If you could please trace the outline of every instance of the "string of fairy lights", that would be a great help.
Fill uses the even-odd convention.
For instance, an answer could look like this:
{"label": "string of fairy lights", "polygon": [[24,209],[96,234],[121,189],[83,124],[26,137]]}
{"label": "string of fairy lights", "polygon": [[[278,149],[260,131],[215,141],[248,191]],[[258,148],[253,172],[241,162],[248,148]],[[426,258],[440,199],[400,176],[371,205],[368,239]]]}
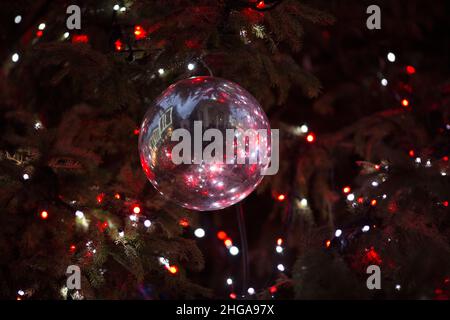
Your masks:
{"label": "string of fairy lights", "polygon": [[[384,193],[372,198],[367,198],[352,190],[352,186],[343,186],[342,195],[352,209],[365,205],[376,206],[381,201],[388,199],[389,195]],[[140,204],[132,203],[128,217],[130,226],[134,228],[141,226],[150,231],[154,225],[151,219],[144,214]],[[355,228],[350,229],[339,227],[331,233],[332,237],[325,240],[325,247],[330,248],[336,244],[343,244],[342,239],[349,234],[355,235]],[[370,183],[372,188],[379,188],[388,178],[389,165],[385,163],[373,164],[373,170],[379,174]],[[221,230],[215,235],[232,257],[240,254],[240,249],[225,231]],[[280,260],[275,262],[274,269],[281,273],[287,272],[287,268],[282,262],[282,257],[285,253],[285,240],[279,236],[275,241],[274,250]],[[310,131],[308,124],[303,124],[297,127],[292,128],[291,133],[296,136],[303,137],[307,143],[315,143],[317,138],[315,133]],[[126,235],[125,230],[118,228],[110,221],[104,221],[99,224],[100,229],[110,228],[116,241],[126,241]],[[74,217],[76,225],[87,230],[93,217],[88,217],[82,209],[74,209]],[[74,43],[84,43],[89,42],[89,36],[84,34],[71,34],[67,31],[61,35],[60,41],[70,40]],[[237,295],[233,276],[227,275],[224,282],[229,289],[229,299],[245,298],[246,295]],[[274,284],[268,288],[257,288],[250,286],[244,290],[248,297],[253,296],[262,291],[268,290],[272,298],[278,289]],[[176,275],[179,270],[177,265],[171,263],[168,258],[161,256],[158,260],[162,267],[172,275]],[[413,160],[416,166],[432,167],[432,163],[430,159],[423,160],[420,156],[416,156],[416,150],[409,150],[408,154]],[[139,25],[135,25],[133,31],[136,40],[146,39],[149,32]],[[199,226],[192,230],[192,235],[199,239],[209,236],[208,231]],[[362,235],[371,231],[377,225],[365,223],[358,227],[357,233]],[[92,255],[97,254],[94,242],[89,240],[85,245],[86,255]],[[40,22],[36,27],[36,38],[43,37],[46,27],[46,22]],[[373,247],[366,249],[366,253],[375,263],[381,259]],[[302,197],[295,202],[300,209],[309,209],[308,198]],[[114,41],[114,47],[117,52],[126,51],[126,46],[120,38]],[[199,63],[194,59],[185,63],[185,68],[190,72],[195,70]],[[30,295],[30,290],[22,289],[17,289],[17,300],[21,300]],[[111,9],[118,14],[125,14],[127,9],[124,5],[114,4]],[[400,105],[410,111],[412,105],[407,97],[399,97]],[[39,213],[39,217],[43,220],[49,219],[53,213],[44,208]],[[18,63],[20,59],[20,51],[11,53],[11,63]],[[275,195],[275,201],[283,202],[288,199],[288,195],[280,193]],[[169,70],[164,67],[159,67],[155,73],[161,77],[165,76]],[[393,52],[388,52],[386,58],[388,62],[395,63],[397,58]],[[416,74],[415,66],[407,65],[404,71],[409,75]],[[390,86],[390,80],[381,76],[380,83],[382,87]],[[33,125],[36,130],[45,129],[41,121],[37,120]],[[185,217],[178,222],[181,226],[188,227],[190,222]],[[24,181],[32,180],[32,174],[26,171],[22,176]],[[100,205],[104,200],[106,195],[102,193],[95,198]],[[24,18],[20,15],[13,18],[15,24],[20,24]],[[69,252],[74,253],[77,249],[77,244],[70,244]],[[447,176],[448,166],[440,171],[442,176]],[[122,200],[122,196],[117,193],[112,197],[116,200]],[[61,291],[63,296],[67,296],[67,288],[62,287]],[[440,203],[443,207],[448,207],[448,199]],[[246,33],[244,29],[240,34],[246,42]],[[401,290],[401,284],[395,284],[395,290]],[[262,7],[265,2],[259,1],[257,5]],[[448,163],[448,156],[444,156],[443,161]],[[76,206],[76,202],[72,200],[71,205]],[[450,130],[449,123],[445,129]],[[135,131],[135,135],[140,133]]]}

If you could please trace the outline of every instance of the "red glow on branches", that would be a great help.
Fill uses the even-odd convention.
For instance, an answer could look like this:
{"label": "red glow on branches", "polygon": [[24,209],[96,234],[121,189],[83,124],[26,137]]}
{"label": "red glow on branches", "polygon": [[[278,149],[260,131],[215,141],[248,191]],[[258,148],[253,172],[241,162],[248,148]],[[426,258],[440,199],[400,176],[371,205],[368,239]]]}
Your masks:
{"label": "red glow on branches", "polygon": [[222,240],[226,239],[227,235],[224,231],[219,231],[217,234],[217,238],[221,240]]}
{"label": "red glow on branches", "polygon": [[375,250],[374,247],[371,247],[370,250],[367,251],[365,257],[368,263],[380,265],[382,262],[382,260],[379,255]]}

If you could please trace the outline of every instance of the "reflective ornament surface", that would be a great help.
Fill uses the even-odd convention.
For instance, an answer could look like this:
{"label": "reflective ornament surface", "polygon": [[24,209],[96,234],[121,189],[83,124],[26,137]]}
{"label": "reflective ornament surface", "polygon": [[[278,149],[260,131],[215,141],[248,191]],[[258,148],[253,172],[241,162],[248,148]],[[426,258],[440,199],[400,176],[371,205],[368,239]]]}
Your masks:
{"label": "reflective ornament surface", "polygon": [[[240,201],[249,195],[262,180],[261,171],[269,165],[261,161],[238,161],[239,156],[243,157],[257,154],[266,150],[261,151],[260,146],[266,146],[270,152],[270,125],[264,112],[254,97],[244,89],[235,83],[219,78],[202,76],[182,80],[170,86],[157,98],[144,117],[140,130],[139,145],[141,164],[149,180],[162,195],[184,207],[195,210],[204,211],[223,209]],[[239,136],[248,129],[265,131],[268,135],[257,135],[257,147],[253,148],[252,139]],[[206,161],[203,153],[215,157],[215,161]],[[180,164],[175,160],[175,156],[190,160]],[[187,147],[180,152],[181,141]],[[192,141],[184,141],[187,133]],[[208,129],[217,129],[211,131],[214,135],[208,135]],[[212,141],[217,148],[211,149]],[[220,140],[220,133],[223,139],[222,144]],[[178,140],[173,138],[178,135]]]}

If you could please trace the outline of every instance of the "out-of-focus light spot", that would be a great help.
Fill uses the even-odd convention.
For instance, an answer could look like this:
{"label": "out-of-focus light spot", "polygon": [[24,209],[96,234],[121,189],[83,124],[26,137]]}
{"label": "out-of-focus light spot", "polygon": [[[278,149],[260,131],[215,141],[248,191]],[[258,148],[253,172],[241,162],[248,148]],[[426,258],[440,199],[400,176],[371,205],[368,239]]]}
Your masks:
{"label": "out-of-focus light spot", "polygon": [[46,24],[45,23],[41,23],[40,25],[39,23],[38,29],[40,30],[44,30],[46,28]]}
{"label": "out-of-focus light spot", "polygon": [[46,219],[47,219],[49,215],[47,211],[43,210],[45,211],[41,211],[40,216],[41,218],[45,220]]}
{"label": "out-of-focus light spot", "polygon": [[387,86],[388,84],[388,80],[384,78],[382,79],[381,80],[381,85],[383,86]]}
{"label": "out-of-focus light spot", "polygon": [[283,247],[279,246],[276,246],[276,252],[278,253],[282,253],[283,251]]}
{"label": "out-of-focus light spot", "polygon": [[82,211],[78,210],[75,212],[76,217],[80,219],[84,218],[84,213]]}
{"label": "out-of-focus light spot", "polygon": [[277,268],[280,272],[284,272],[285,270],[285,268],[283,264],[279,264],[278,263]]}
{"label": "out-of-focus light spot", "polygon": [[166,72],[165,71],[163,68],[159,68],[158,71],[159,74],[162,75]]}
{"label": "out-of-focus light spot", "polygon": [[22,16],[21,15],[17,15],[14,19],[14,21],[17,25],[18,24],[22,21]]}
{"label": "out-of-focus light spot", "polygon": [[325,243],[326,248],[329,248],[331,245],[331,240],[327,240]]}
{"label": "out-of-focus light spot", "polygon": [[391,52],[390,51],[387,55],[387,58],[389,62],[395,62],[396,58],[395,54]]}
{"label": "out-of-focus light spot", "polygon": [[251,288],[248,288],[247,292],[249,292],[247,293],[251,295],[255,294],[255,292],[254,288],[250,287]]}
{"label": "out-of-focus light spot", "polygon": [[120,9],[120,5],[117,4],[113,6],[113,10],[116,11],[118,11]]}
{"label": "out-of-focus light spot", "polygon": [[148,228],[152,225],[151,221],[147,219],[147,220],[144,221],[144,226]]}
{"label": "out-of-focus light spot", "polygon": [[314,139],[316,139],[314,134],[313,133],[309,133],[311,134],[308,134],[306,138],[307,142],[312,143],[316,140]]}
{"label": "out-of-focus light spot", "polygon": [[195,68],[195,64],[194,63],[190,63],[187,65],[187,69],[190,71],[194,70]]}
{"label": "out-of-focus light spot", "polygon": [[343,192],[346,194],[350,192],[351,190],[352,189],[348,186],[346,186],[343,188]]}
{"label": "out-of-focus light spot", "polygon": [[198,228],[194,231],[194,235],[198,238],[203,238],[205,236],[205,232],[204,229],[200,228]]}
{"label": "out-of-focus light spot", "polygon": [[335,232],[335,237],[340,237],[342,234],[342,230],[341,229],[337,229]]}
{"label": "out-of-focus light spot", "polygon": [[139,214],[141,211],[140,207],[139,206],[135,206],[133,207],[133,211],[135,214]]}
{"label": "out-of-focus light spot", "polygon": [[353,201],[355,199],[355,195],[352,193],[351,193],[347,195],[347,200],[349,201]]}
{"label": "out-of-focus light spot", "polygon": [[23,173],[23,178],[24,180],[28,180],[30,177],[26,172],[24,175]]}
{"label": "out-of-focus light spot", "polygon": [[18,53],[14,53],[11,57],[12,62],[16,63],[19,59],[19,55]]}
{"label": "out-of-focus light spot", "polygon": [[406,65],[406,69],[405,67],[407,73],[411,75],[415,73],[416,71],[414,67],[410,65],[408,65],[407,67]]}
{"label": "out-of-focus light spot", "polygon": [[309,129],[308,130],[308,126],[304,124],[305,125],[300,126],[300,132],[303,133],[307,133]]}
{"label": "out-of-focus light spot", "polygon": [[403,107],[407,107],[409,105],[409,101],[406,99],[402,99],[401,103]]}
{"label": "out-of-focus light spot", "polygon": [[372,181],[371,185],[374,187],[376,187],[380,184],[376,181]]}
{"label": "out-of-focus light spot", "polygon": [[228,238],[224,240],[224,245],[228,248],[232,246],[232,240]]}
{"label": "out-of-focus light spot", "polygon": [[284,194],[281,194],[277,196],[277,200],[280,201],[284,201],[286,197]]}
{"label": "out-of-focus light spot", "polygon": [[230,254],[234,256],[238,254],[239,254],[239,249],[235,246],[231,246],[229,250]]}
{"label": "out-of-focus light spot", "polygon": [[363,226],[362,230],[361,228],[362,232],[368,232],[370,230],[370,226],[366,225],[364,226]]}
{"label": "out-of-focus light spot", "polygon": [[377,201],[378,200],[375,199],[371,200],[370,204],[373,206],[376,206],[377,202]]}
{"label": "out-of-focus light spot", "polygon": [[231,278],[227,278],[226,282],[228,285],[232,285],[233,284],[233,280]]}
{"label": "out-of-focus light spot", "polygon": [[224,231],[219,231],[217,234],[217,238],[221,240],[222,240],[226,239],[227,235]]}

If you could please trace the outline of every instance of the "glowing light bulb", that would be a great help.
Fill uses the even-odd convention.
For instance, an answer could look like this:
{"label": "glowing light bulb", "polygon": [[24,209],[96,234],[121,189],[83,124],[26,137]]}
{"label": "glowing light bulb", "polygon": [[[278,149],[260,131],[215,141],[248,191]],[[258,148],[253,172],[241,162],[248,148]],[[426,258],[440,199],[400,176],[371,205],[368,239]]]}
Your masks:
{"label": "glowing light bulb", "polygon": [[116,11],[118,11],[120,9],[120,5],[117,4],[113,6],[113,10]]}
{"label": "glowing light bulb", "polygon": [[251,288],[248,288],[247,292],[249,292],[247,293],[251,295],[255,294],[255,292],[254,288],[250,287]]}
{"label": "glowing light bulb", "polygon": [[158,71],[159,74],[162,75],[166,72],[165,71],[163,68],[159,68]]}
{"label": "glowing light bulb", "polygon": [[44,30],[46,28],[46,24],[45,23],[41,23],[38,25],[38,29],[40,30]]}
{"label": "glowing light bulb", "polygon": [[228,285],[232,285],[233,284],[233,280],[231,278],[227,278],[226,282]]}
{"label": "glowing light bulb", "polygon": [[349,201],[353,201],[355,199],[355,195],[352,193],[351,193],[347,195],[347,200]]}
{"label": "glowing light bulb", "polygon": [[340,237],[342,234],[342,230],[341,229],[337,229],[335,232],[335,237]]}
{"label": "glowing light bulb", "polygon": [[362,232],[367,232],[371,229],[370,228],[368,225],[364,225],[366,226],[363,226],[362,230],[361,228]]}
{"label": "glowing light bulb", "polygon": [[121,7],[120,10],[120,12],[125,12],[126,11],[126,7]]}
{"label": "glowing light bulb", "polygon": [[198,238],[203,238],[205,236],[205,232],[204,229],[200,228],[198,228],[194,231],[194,235]]}
{"label": "glowing light bulb", "polygon": [[19,59],[19,55],[18,53],[14,53],[11,57],[12,62],[16,63]]}
{"label": "glowing light bulb", "polygon": [[300,207],[302,208],[306,208],[308,206],[308,202],[306,198],[302,198],[304,199],[301,199],[300,203]]}
{"label": "glowing light bulb", "polygon": [[277,267],[277,269],[281,272],[285,271],[285,268],[283,264],[278,264]]}
{"label": "glowing light bulb", "polygon": [[18,24],[22,21],[22,19],[21,15],[17,15],[14,19],[14,21],[17,25]]}
{"label": "glowing light bulb", "polygon": [[276,252],[278,253],[282,253],[283,251],[283,247],[279,246],[276,246]]}
{"label": "glowing light bulb", "polygon": [[376,181],[372,181],[371,185],[374,187],[376,187],[380,184]]}
{"label": "glowing light bulb", "polygon": [[63,35],[63,36],[66,40],[70,35],[70,33],[69,32],[65,32]]}
{"label": "glowing light bulb", "polygon": [[24,180],[28,180],[30,177],[26,172],[24,175],[23,173],[23,178]]}
{"label": "glowing light bulb", "polygon": [[80,219],[84,218],[84,213],[82,211],[78,210],[75,212],[76,217]]}
{"label": "glowing light bulb", "polygon": [[381,80],[381,85],[383,86],[387,86],[388,84],[388,80],[384,78],[382,79]]}
{"label": "glowing light bulb", "polygon": [[135,222],[136,220],[137,222],[137,218],[138,219],[136,215],[132,214],[134,215],[131,215],[129,216],[130,220]]}
{"label": "glowing light bulb", "polygon": [[235,246],[231,246],[229,250],[229,251],[231,255],[235,256],[239,254],[239,249]]}
{"label": "glowing light bulb", "polygon": [[307,133],[309,129],[307,125],[305,125],[305,124],[300,127],[300,132],[303,133]]}
{"label": "glowing light bulb", "polygon": [[124,237],[124,231],[121,231],[118,233],[119,237],[122,237],[120,238]]}
{"label": "glowing light bulb", "polygon": [[147,220],[144,221],[144,226],[148,228],[152,225],[151,221],[147,219]]}
{"label": "glowing light bulb", "polygon": [[395,62],[396,58],[395,54],[391,52],[390,51],[387,55],[387,57],[388,61],[393,62]]}
{"label": "glowing light bulb", "polygon": [[187,69],[191,71],[195,69],[195,64],[194,63],[190,63],[187,65]]}

